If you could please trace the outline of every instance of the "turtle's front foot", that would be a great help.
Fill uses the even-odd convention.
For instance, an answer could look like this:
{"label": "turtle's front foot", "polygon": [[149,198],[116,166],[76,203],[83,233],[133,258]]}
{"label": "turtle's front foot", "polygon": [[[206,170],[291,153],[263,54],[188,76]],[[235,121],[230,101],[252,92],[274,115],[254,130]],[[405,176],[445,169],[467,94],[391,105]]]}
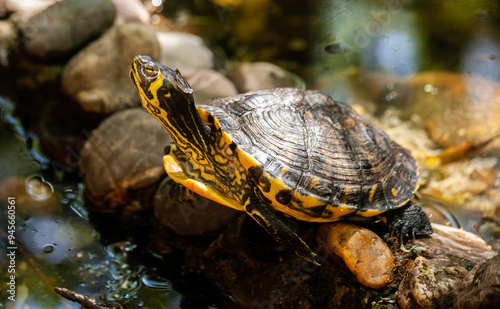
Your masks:
{"label": "turtle's front foot", "polygon": [[402,245],[403,239],[421,237],[427,236],[433,233],[433,231],[429,220],[427,216],[420,207],[410,201],[404,206],[398,209],[385,213],[391,236],[398,236]]}
{"label": "turtle's front foot", "polygon": [[297,233],[294,227],[286,220],[282,214],[275,211],[265,202],[260,192],[256,190],[256,199],[249,199],[247,204],[243,205],[245,212],[249,215],[271,235],[277,242],[282,244],[289,248],[294,250],[296,254],[304,258],[315,265],[320,265],[316,260],[316,255],[302,239]]}

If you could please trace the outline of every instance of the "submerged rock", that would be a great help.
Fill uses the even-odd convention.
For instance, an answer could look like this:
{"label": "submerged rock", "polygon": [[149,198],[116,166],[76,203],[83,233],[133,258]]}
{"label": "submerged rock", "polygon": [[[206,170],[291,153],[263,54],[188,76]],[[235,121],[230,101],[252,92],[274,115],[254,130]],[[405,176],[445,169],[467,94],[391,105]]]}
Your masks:
{"label": "submerged rock", "polygon": [[65,0],[56,3],[34,16],[25,23],[21,25],[20,29],[22,36],[23,48],[28,57],[45,61],[51,61],[69,56],[77,50],[106,31],[113,23],[115,16],[115,8],[110,0],[89,0],[85,1],[75,0]]}
{"label": "submerged rock", "polygon": [[365,228],[350,223],[342,222],[331,223],[323,224],[318,231],[319,244],[330,254],[334,254],[342,259],[346,265],[361,283],[365,286],[376,289],[386,286],[393,279],[394,256],[385,242],[375,233]]}
{"label": "submerged rock", "polygon": [[84,176],[86,187],[86,194],[95,206],[105,208],[110,208],[125,204],[133,199],[135,193],[148,188],[165,176],[162,160],[163,147],[172,141],[159,122],[153,120],[150,115],[140,108],[126,110],[115,114],[103,121],[97,129],[93,131],[83,148],[80,163],[80,169]]}
{"label": "submerged rock", "polygon": [[129,23],[121,25],[114,26],[99,39],[73,57],[67,65],[62,78],[62,86],[64,92],[78,102],[82,109],[87,112],[103,115],[107,115],[121,109],[138,105],[139,101],[136,89],[129,77],[130,63],[135,55],[144,54],[154,57],[159,57],[159,46],[153,31],[147,27],[136,23]]}

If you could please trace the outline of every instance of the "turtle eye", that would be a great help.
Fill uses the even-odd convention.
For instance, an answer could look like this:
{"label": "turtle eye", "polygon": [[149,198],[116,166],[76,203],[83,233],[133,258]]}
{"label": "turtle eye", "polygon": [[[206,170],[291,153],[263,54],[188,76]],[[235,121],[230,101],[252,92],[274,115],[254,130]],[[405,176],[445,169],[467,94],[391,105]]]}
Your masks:
{"label": "turtle eye", "polygon": [[144,66],[142,70],[143,74],[148,77],[156,77],[158,70],[156,68],[149,66]]}

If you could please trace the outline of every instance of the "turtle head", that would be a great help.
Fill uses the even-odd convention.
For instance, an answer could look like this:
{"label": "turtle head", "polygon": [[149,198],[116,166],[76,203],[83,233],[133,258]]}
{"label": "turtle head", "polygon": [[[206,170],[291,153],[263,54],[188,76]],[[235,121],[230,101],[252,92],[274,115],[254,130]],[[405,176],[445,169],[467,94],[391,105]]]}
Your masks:
{"label": "turtle head", "polygon": [[133,60],[131,67],[130,76],[137,88],[142,105],[144,109],[160,121],[171,136],[181,149],[192,148],[205,149],[205,141],[211,129],[202,122],[195,105],[193,97],[193,91],[188,82],[182,76],[178,70],[173,70],[159,63],[152,58],[147,56],[136,56]]}
{"label": "turtle head", "polygon": [[130,76],[138,90],[142,105],[147,111],[155,115],[152,109],[157,108],[168,111],[176,105],[188,105],[190,101],[193,101],[193,91],[188,83],[182,76],[178,70],[174,70],[162,65],[149,56],[135,56],[131,67]]}

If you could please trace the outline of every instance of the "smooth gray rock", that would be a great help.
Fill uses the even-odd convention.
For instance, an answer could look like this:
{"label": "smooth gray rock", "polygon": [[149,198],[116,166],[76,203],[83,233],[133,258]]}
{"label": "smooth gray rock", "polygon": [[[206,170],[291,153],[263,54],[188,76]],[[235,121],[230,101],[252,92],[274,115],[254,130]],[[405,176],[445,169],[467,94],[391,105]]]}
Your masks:
{"label": "smooth gray rock", "polygon": [[113,23],[115,16],[115,8],[110,0],[64,0],[54,4],[43,11],[35,15],[20,27],[22,44],[23,49],[28,57],[39,60],[48,61],[52,61],[61,58],[68,57],[107,30]]}
{"label": "smooth gray rock", "polygon": [[213,69],[215,65],[214,56],[213,52],[208,48],[200,37],[189,33],[173,32],[160,32],[156,34],[161,47],[161,56],[158,61],[170,68],[177,69],[182,73],[186,75],[196,70]]}
{"label": "smooth gray rock", "polygon": [[82,109],[87,112],[102,115],[108,115],[118,110],[139,105],[139,100],[136,87],[131,81],[129,75],[131,60],[137,55],[148,55],[154,58],[159,57],[159,46],[154,33],[150,28],[137,23],[129,23],[121,25],[115,25],[99,39],[81,51],[69,61],[62,76],[62,87],[64,92],[80,104]]}
{"label": "smooth gray rock", "polygon": [[83,147],[79,164],[86,186],[86,195],[96,207],[111,208],[123,205],[131,201],[137,191],[151,186],[166,175],[163,165],[162,159],[164,147],[171,142],[170,137],[159,122],[141,108],[132,108],[114,114],[102,122],[97,129],[93,131]]}

